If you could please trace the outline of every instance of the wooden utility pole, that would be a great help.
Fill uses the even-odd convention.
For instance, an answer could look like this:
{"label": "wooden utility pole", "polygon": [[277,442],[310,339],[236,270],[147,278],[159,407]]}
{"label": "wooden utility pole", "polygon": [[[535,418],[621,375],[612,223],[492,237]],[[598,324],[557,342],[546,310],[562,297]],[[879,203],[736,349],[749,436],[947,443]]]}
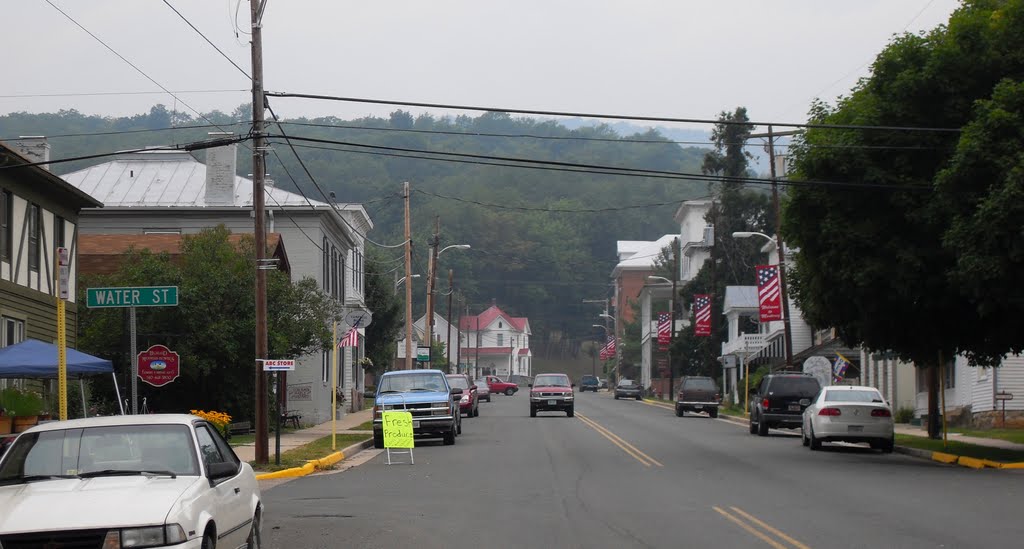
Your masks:
{"label": "wooden utility pole", "polygon": [[670,334],[667,357],[668,357],[669,377],[670,381],[669,388],[669,398],[675,400],[674,383],[674,368],[672,351],[672,347],[675,337],[676,313],[675,309],[677,292],[677,281],[679,274],[680,256],[680,241],[678,237],[673,240],[673,256],[672,293],[670,297]]}
{"label": "wooden utility pole", "polygon": [[786,277],[786,262],[783,238],[781,234],[781,213],[778,192],[778,185],[776,173],[774,143],[774,135],[771,124],[768,128],[768,141],[770,165],[770,175],[772,187],[772,199],[775,216],[775,233],[779,259],[779,275],[780,291],[782,303],[786,365],[787,370],[793,366],[793,359],[791,324]]}
{"label": "wooden utility pole", "polygon": [[439,241],[439,216],[435,216],[435,232],[430,245],[431,248],[428,263],[428,273],[426,303],[426,312],[424,332],[427,345],[432,347],[434,300],[435,276],[437,261]]}
{"label": "wooden utility pole", "polygon": [[255,461],[260,464],[268,463],[269,454],[268,417],[268,402],[266,380],[262,360],[266,359],[268,351],[266,291],[267,287],[266,272],[263,268],[266,254],[265,199],[264,193],[265,175],[264,107],[265,103],[263,86],[262,43],[261,21],[265,0],[250,0],[252,76],[253,192],[255,253],[256,263],[255,306]]}
{"label": "wooden utility pole", "polygon": [[403,190],[404,194],[404,206],[405,264],[405,279],[406,309],[405,313],[406,343],[405,370],[411,370],[413,365],[412,348],[412,337],[413,333],[412,316],[412,310],[411,255],[412,247],[410,225],[410,184],[405,181]]}
{"label": "wooden utility pole", "polygon": [[450,373],[457,373],[457,369],[453,370],[451,363],[451,319],[452,305],[453,283],[453,269],[449,269],[449,273],[448,280],[449,282],[447,319],[446,354],[446,360],[448,367]]}

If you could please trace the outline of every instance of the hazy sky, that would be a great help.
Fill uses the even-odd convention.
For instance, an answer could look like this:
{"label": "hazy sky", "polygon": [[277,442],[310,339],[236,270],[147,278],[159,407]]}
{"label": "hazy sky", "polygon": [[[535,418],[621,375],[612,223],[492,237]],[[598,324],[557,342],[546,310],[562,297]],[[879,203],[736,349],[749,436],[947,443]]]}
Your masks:
{"label": "hazy sky", "polygon": [[[471,0],[268,0],[264,21],[265,86],[267,90],[516,108],[714,119],[718,111],[746,105],[753,120],[803,121],[811,97],[832,98],[848,90],[895,33],[928,29],[945,22],[958,3],[953,0],[665,0],[661,1]],[[126,115],[147,111],[155,103],[189,110],[168,94],[35,97],[14,96],[159,91],[154,85],[43,0],[7,0],[3,6],[4,77],[0,83],[0,112],[46,112],[73,108],[87,114]],[[147,74],[196,109],[230,111],[248,99],[248,80],[160,0],[50,0]],[[248,36],[234,31],[234,14],[240,0],[170,0],[196,27],[245,70],[250,71]],[[388,113],[393,108],[277,98],[272,103],[279,116],[353,116]],[[238,27],[248,32],[248,0],[241,2]],[[196,90],[236,90],[212,93],[190,93]]]}

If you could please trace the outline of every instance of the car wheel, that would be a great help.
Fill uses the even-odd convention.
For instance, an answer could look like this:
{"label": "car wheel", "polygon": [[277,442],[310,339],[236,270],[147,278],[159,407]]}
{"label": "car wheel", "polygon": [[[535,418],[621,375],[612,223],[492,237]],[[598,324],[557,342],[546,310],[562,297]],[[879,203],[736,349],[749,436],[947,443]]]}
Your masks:
{"label": "car wheel", "polygon": [[883,453],[893,453],[895,444],[894,441],[894,437],[887,441],[883,441],[882,446],[881,444],[881,449]]}
{"label": "car wheel", "polygon": [[748,419],[749,427],[749,433],[752,434],[756,434],[757,432],[757,427],[753,420],[753,415],[751,415],[749,421]]}
{"label": "car wheel", "polygon": [[816,451],[821,449],[821,441],[816,438],[814,434],[813,427],[811,427],[808,437],[809,437],[809,447],[812,451]]}
{"label": "car wheel", "polygon": [[254,515],[249,535],[247,539],[247,549],[259,549],[262,547],[261,538],[261,510],[259,508]]}
{"label": "car wheel", "polygon": [[766,421],[764,421],[760,417],[757,426],[757,432],[758,436],[764,437],[768,436],[769,427]]}
{"label": "car wheel", "polygon": [[454,429],[448,431],[443,434],[443,445],[455,445],[455,438],[456,434]]}
{"label": "car wheel", "polygon": [[615,400],[618,400],[619,399],[619,395],[616,394],[614,397]]}
{"label": "car wheel", "polygon": [[201,549],[216,549],[216,539],[214,533],[208,530],[204,534],[201,545]]}
{"label": "car wheel", "polygon": [[675,408],[675,413],[676,417],[683,417],[685,416],[685,412],[681,407],[677,406]]}
{"label": "car wheel", "polygon": [[802,429],[801,440],[802,438],[802,445],[806,447],[809,446],[809,440],[807,436],[807,431],[804,429]]}
{"label": "car wheel", "polygon": [[637,401],[641,401],[642,400],[642,396],[641,395],[637,395],[636,399]]}
{"label": "car wheel", "polygon": [[713,410],[709,411],[709,416],[712,418],[717,418],[718,416],[718,410],[716,409],[711,409]]}
{"label": "car wheel", "polygon": [[479,417],[479,402],[475,408],[474,406],[473,413],[473,417]]}
{"label": "car wheel", "polygon": [[515,390],[511,388],[507,388],[509,389],[506,389],[505,394],[507,396],[512,396],[515,392]]}
{"label": "car wheel", "polygon": [[462,433],[462,426],[461,419],[457,422],[456,431],[456,435],[461,435]]}
{"label": "car wheel", "polygon": [[373,438],[374,448],[379,449],[383,449],[384,447],[383,435],[378,436],[375,431]]}
{"label": "car wheel", "polygon": [[566,411],[567,415],[567,417],[574,417],[574,409],[573,407],[569,407]]}

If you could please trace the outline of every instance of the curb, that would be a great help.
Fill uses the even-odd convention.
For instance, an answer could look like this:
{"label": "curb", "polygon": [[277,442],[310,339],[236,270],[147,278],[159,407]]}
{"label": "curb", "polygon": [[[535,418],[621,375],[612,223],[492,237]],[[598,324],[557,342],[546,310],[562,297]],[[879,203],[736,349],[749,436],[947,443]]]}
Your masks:
{"label": "curb", "polygon": [[307,461],[305,465],[267,473],[259,473],[255,476],[257,480],[266,480],[288,478],[295,478],[309,475],[317,470],[329,467],[345,459],[346,454],[351,455],[357,452],[372,446],[373,442],[372,438],[365,441],[351,445],[343,450],[335,452],[319,459]]}

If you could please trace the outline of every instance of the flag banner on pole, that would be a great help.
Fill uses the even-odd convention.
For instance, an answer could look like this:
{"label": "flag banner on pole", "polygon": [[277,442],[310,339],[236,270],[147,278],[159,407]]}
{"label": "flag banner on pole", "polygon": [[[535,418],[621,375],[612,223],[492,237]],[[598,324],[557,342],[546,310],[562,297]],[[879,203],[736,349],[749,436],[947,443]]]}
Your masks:
{"label": "flag banner on pole", "polygon": [[602,360],[608,360],[614,358],[616,353],[615,348],[615,336],[608,336],[606,345],[602,348],[601,352],[601,356]]}
{"label": "flag banner on pole", "polygon": [[346,334],[339,342],[338,347],[357,347],[359,334],[357,328],[351,328]]}
{"label": "flag banner on pole", "polygon": [[781,285],[780,287],[779,269],[778,265],[756,265],[759,309],[759,318],[761,322],[782,320]]}
{"label": "flag banner on pole", "polygon": [[696,320],[695,325],[695,336],[711,336],[711,302],[710,295],[706,294],[694,294],[694,308]]}
{"label": "flag banner on pole", "polygon": [[833,382],[837,383],[843,380],[851,364],[843,355],[838,353],[833,365]]}
{"label": "flag banner on pole", "polygon": [[658,341],[659,346],[666,347],[671,343],[671,325],[670,314],[667,312],[658,313],[658,323],[657,327]]}

